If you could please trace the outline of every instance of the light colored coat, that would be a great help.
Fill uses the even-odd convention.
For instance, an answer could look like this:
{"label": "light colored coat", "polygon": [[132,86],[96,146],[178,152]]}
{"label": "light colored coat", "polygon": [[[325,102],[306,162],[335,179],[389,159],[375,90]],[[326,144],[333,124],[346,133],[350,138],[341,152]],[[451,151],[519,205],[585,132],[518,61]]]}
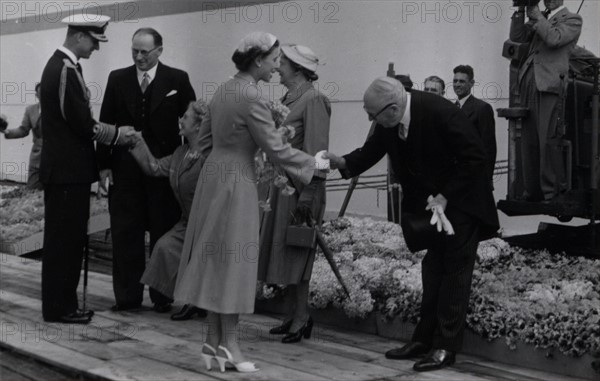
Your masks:
{"label": "light colored coat", "polygon": [[175,299],[213,312],[229,314],[253,312],[257,277],[259,229],[259,215],[254,156],[259,147],[268,155],[271,161],[283,167],[290,176],[305,184],[309,183],[314,173],[315,158],[284,143],[276,129],[266,102],[260,90],[249,75],[241,73],[219,87],[209,104],[210,116],[203,120],[200,133],[212,142],[212,150],[205,163],[199,178],[186,233],[174,295]]}
{"label": "light colored coat", "polygon": [[535,80],[538,91],[554,93],[559,94],[561,82],[560,75],[564,75],[566,85],[569,66],[569,59],[581,33],[582,23],[582,16],[570,12],[567,8],[563,8],[549,19],[542,18],[535,22],[524,22],[524,13],[516,13],[512,19],[510,31],[510,40],[517,42],[526,42],[530,43],[529,55],[521,66],[519,73],[519,82],[522,80],[529,66],[533,65]]}

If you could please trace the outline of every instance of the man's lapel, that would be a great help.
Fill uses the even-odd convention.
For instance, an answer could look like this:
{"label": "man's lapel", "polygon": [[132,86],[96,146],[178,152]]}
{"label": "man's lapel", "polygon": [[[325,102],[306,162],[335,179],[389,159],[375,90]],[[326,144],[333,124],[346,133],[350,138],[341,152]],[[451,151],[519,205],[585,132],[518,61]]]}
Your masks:
{"label": "man's lapel", "polygon": [[137,77],[137,73],[136,66],[134,65],[127,69],[125,77],[125,82],[121,88],[125,96],[125,102],[128,111],[131,116],[135,118],[135,105],[137,94],[141,91],[139,83]]}
{"label": "man's lapel", "polygon": [[472,94],[466,101],[461,109],[467,117],[470,117],[473,113],[475,110],[474,111],[475,102],[474,97]]}
{"label": "man's lapel", "polygon": [[155,110],[172,88],[172,84],[170,83],[170,79],[168,73],[163,65],[159,62],[157,67],[156,76],[152,83],[152,91],[150,113],[151,115]]}

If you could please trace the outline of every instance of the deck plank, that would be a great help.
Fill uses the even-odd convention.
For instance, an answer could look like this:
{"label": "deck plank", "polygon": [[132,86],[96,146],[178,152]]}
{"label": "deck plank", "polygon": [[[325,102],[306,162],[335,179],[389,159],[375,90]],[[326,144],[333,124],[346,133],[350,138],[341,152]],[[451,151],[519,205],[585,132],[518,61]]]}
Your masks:
{"label": "deck plank", "polygon": [[[574,379],[492,362],[459,354],[456,365],[437,372],[417,373],[412,370],[413,361],[396,361],[384,359],[385,351],[400,346],[402,342],[325,325],[317,324],[310,339],[294,345],[280,344],[281,336],[269,335],[268,330],[280,323],[274,316],[258,315],[240,315],[240,346],[250,361],[256,362],[261,371],[250,375],[233,372],[206,371],[199,355],[207,329],[206,323],[200,319],[179,322],[171,321],[168,314],[159,314],[148,308],[133,312],[112,312],[112,281],[108,274],[89,273],[88,306],[96,310],[92,323],[87,326],[57,325],[67,332],[62,339],[53,341],[48,329],[52,328],[41,319],[40,284],[41,262],[0,254],[0,319],[4,328],[0,343],[44,362],[86,375],[109,380],[351,380],[490,381],[494,380],[545,381],[561,381]],[[36,329],[47,333],[36,335],[42,338],[35,341]],[[146,295],[145,304],[150,305]]]}

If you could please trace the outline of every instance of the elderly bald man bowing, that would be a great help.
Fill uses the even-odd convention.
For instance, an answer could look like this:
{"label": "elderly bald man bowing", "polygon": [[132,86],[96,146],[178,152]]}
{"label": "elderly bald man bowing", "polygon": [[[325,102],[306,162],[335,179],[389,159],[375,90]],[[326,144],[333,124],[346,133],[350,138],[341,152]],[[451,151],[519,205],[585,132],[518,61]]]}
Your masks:
{"label": "elderly bald man bowing", "polygon": [[413,367],[417,372],[439,369],[454,363],[456,353],[461,349],[473,269],[479,240],[490,237],[497,232],[499,225],[490,182],[486,175],[486,165],[483,144],[474,126],[458,108],[445,98],[432,94],[414,90],[409,93],[405,91],[401,83],[391,77],[377,78],[364,93],[364,108],[370,120],[377,122],[374,131],[362,147],[342,157],[328,153],[332,168],[338,168],[344,178],[355,177],[372,167],[387,153],[394,171],[399,178],[403,190],[402,211],[404,220],[407,213],[422,213],[426,209],[443,211],[455,230],[453,235],[440,233],[428,244],[427,253],[422,264],[423,295],[420,320],[411,341],[403,347],[387,351],[386,357],[392,359],[406,359],[425,354]]}

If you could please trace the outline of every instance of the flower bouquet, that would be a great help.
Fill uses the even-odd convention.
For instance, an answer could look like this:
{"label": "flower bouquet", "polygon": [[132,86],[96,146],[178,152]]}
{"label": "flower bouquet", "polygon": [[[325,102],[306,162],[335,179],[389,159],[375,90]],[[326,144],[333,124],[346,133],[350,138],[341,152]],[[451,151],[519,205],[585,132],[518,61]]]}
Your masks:
{"label": "flower bouquet", "polygon": [[[255,157],[256,178],[259,186],[264,187],[267,195],[265,199],[259,201],[260,208],[265,212],[270,211],[270,197],[269,190],[271,183],[282,190],[282,194],[288,196],[294,194],[295,189],[288,184],[288,179],[283,170],[269,161],[266,153],[259,149]],[[293,138],[295,131],[292,126],[281,126],[289,113],[289,109],[279,101],[270,101],[268,105],[277,130],[280,133],[283,143],[287,143],[289,139]]]}

